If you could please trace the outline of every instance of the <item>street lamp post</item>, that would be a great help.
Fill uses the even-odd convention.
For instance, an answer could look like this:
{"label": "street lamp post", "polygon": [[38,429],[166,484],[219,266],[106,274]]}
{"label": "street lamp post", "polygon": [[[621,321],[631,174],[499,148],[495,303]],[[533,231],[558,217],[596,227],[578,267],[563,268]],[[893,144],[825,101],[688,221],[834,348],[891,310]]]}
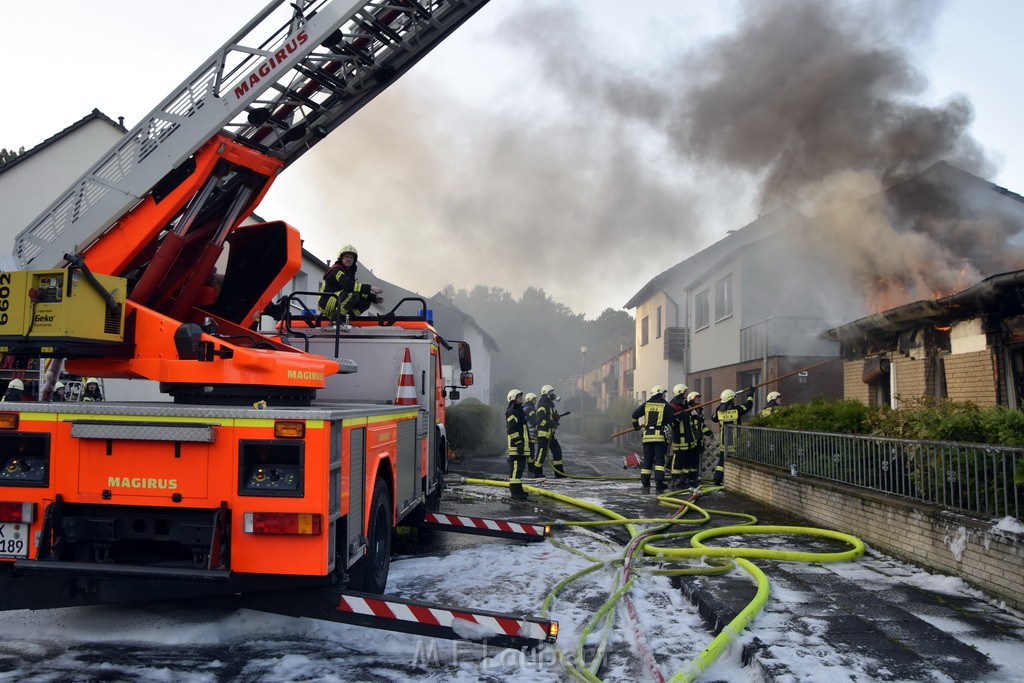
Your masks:
{"label": "street lamp post", "polygon": [[580,346],[581,358],[580,398],[580,436],[584,436],[583,408],[585,388],[585,355],[587,351],[587,346],[583,345]]}

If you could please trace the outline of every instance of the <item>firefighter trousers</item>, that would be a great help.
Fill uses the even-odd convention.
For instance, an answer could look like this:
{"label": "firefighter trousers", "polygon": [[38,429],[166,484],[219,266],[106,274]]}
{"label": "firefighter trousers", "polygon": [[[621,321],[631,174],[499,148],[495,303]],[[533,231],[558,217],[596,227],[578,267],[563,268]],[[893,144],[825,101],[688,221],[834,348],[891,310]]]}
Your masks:
{"label": "firefighter trousers", "polygon": [[649,489],[652,473],[656,483],[656,487],[661,490],[664,486],[665,470],[665,463],[669,445],[664,442],[643,442],[644,458],[641,467],[641,486]]}
{"label": "firefighter trousers", "polygon": [[551,437],[541,436],[538,439],[538,444],[536,458],[533,464],[534,473],[540,476],[543,476],[543,468],[550,452],[553,469],[557,478],[565,477],[561,446],[553,434]]}
{"label": "firefighter trousers", "polygon": [[673,456],[671,466],[671,473],[673,477],[683,484],[695,484],[699,482],[700,459],[700,451],[696,446],[687,448],[677,448],[673,450]]}
{"label": "firefighter trousers", "polygon": [[509,484],[510,493],[512,497],[522,499],[528,497],[523,488],[522,477],[527,465],[527,459],[525,453],[521,453],[514,456],[509,456],[507,459],[510,467]]}

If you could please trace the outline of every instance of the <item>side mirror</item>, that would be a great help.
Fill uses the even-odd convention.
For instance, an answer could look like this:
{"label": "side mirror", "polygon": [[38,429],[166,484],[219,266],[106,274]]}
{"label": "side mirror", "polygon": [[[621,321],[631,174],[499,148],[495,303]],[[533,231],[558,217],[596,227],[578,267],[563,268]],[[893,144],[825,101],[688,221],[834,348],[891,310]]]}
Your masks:
{"label": "side mirror", "polygon": [[460,367],[463,374],[469,373],[472,369],[471,351],[468,342],[460,341],[458,344],[458,355]]}
{"label": "side mirror", "polygon": [[472,372],[465,371],[460,374],[460,383],[462,387],[467,387],[472,386],[474,381]]}
{"label": "side mirror", "polygon": [[460,397],[460,393],[457,389],[453,389],[449,392],[447,397],[451,399],[452,400],[458,400]]}

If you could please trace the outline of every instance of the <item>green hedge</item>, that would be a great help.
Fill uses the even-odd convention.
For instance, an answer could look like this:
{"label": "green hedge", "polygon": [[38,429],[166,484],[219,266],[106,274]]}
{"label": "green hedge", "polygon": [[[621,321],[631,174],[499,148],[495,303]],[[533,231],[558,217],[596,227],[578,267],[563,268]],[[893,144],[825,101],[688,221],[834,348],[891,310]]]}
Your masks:
{"label": "green hedge", "polygon": [[807,403],[786,406],[767,416],[758,416],[747,422],[752,426],[763,426],[790,430],[873,435],[882,437],[977,443],[1011,446],[1024,446],[1024,412],[999,406],[982,409],[974,403],[936,402],[921,400],[906,401],[897,411],[886,407],[869,406],[854,400],[828,401],[824,399],[816,399]]}
{"label": "green hedge", "polygon": [[471,456],[494,450],[496,446],[493,435],[496,423],[496,410],[474,398],[468,398],[447,408],[445,424],[449,447],[457,456]]}

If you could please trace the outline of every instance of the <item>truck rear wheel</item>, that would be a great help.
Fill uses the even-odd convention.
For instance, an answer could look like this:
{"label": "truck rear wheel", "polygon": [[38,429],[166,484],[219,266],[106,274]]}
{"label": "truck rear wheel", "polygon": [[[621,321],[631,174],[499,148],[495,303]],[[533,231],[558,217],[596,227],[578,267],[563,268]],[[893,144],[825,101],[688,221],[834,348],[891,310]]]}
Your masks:
{"label": "truck rear wheel", "polygon": [[367,547],[365,555],[358,563],[353,587],[361,591],[380,594],[384,593],[389,572],[393,524],[389,489],[384,479],[378,478],[375,483],[373,496],[369,514],[369,521],[367,533]]}

